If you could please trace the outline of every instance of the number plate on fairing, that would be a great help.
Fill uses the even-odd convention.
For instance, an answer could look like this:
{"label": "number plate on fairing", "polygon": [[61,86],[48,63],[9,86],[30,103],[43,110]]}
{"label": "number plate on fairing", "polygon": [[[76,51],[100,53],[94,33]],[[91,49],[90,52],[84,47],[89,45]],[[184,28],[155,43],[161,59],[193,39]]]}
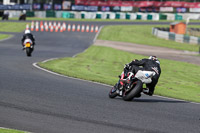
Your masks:
{"label": "number plate on fairing", "polygon": [[152,79],[151,79],[155,74],[155,72],[151,71],[143,71],[139,70],[136,74],[135,76],[138,80],[139,79],[144,83],[151,83],[152,81]]}
{"label": "number plate on fairing", "polygon": [[24,46],[29,47],[32,45],[30,43],[25,43],[27,44]]}

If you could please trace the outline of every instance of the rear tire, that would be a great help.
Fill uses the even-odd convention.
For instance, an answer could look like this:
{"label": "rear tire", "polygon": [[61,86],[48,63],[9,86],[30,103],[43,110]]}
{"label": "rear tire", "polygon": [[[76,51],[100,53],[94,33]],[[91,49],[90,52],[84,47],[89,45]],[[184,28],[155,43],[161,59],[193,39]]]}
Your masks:
{"label": "rear tire", "polygon": [[31,56],[31,52],[32,52],[31,48],[26,48],[26,52],[27,56],[31,57],[29,56]]}
{"label": "rear tire", "polygon": [[123,94],[123,100],[128,101],[130,101],[135,97],[141,92],[143,88],[141,87],[143,87],[143,83],[139,80],[137,82],[136,80],[136,85],[129,91],[125,91]]}

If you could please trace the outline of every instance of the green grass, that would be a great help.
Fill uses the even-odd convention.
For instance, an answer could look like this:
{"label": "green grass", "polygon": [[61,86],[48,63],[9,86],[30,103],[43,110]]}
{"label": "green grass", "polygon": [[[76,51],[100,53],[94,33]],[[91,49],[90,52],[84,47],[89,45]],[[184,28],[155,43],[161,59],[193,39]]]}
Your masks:
{"label": "green grass", "polygon": [[[170,27],[167,25],[133,25],[127,26],[105,26],[102,30],[102,31],[98,37],[98,39],[105,40],[117,41],[124,42],[128,42],[132,43],[149,45],[163,47],[171,48],[181,50],[193,51],[197,51],[199,50],[199,46],[194,44],[180,43],[174,41],[162,39],[152,35],[152,28],[155,27]],[[194,27],[198,27],[196,26],[191,26]]]}
{"label": "green grass", "polygon": [[0,34],[0,40],[8,38],[12,36],[13,35],[4,34]]}
{"label": "green grass", "polygon": [[0,133],[28,133],[26,132],[17,130],[9,129],[0,128]]}
{"label": "green grass", "polygon": [[[28,23],[24,23],[10,22],[0,22],[0,32],[21,32],[26,28],[26,24]],[[12,36],[13,35],[4,34],[0,34],[0,40],[8,38]]]}
{"label": "green grass", "polygon": [[0,32],[23,32],[21,31],[25,30],[26,26],[26,24],[29,24],[25,22],[18,23],[16,22],[0,22]]}
{"label": "green grass", "polygon": [[[74,58],[63,58],[46,62],[47,63],[39,63],[40,66],[50,70],[61,74],[88,80],[94,81],[111,85],[114,85],[118,80],[118,76],[122,72],[124,64],[129,62],[133,59],[141,59],[146,57],[144,56],[138,55],[110,48],[98,46],[92,46],[84,52],[80,54]],[[195,65],[187,63],[161,59],[161,63],[162,73],[159,81],[155,91],[155,94],[169,97],[187,100],[189,101],[200,102],[200,66]]]}

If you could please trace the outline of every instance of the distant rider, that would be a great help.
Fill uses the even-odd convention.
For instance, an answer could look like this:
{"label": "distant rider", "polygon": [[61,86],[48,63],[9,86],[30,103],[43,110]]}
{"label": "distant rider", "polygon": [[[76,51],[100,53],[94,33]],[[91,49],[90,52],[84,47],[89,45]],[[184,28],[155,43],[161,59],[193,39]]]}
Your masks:
{"label": "distant rider", "polygon": [[[138,72],[138,70],[153,71],[155,72],[155,74],[152,78],[152,82],[148,84],[146,84],[146,88],[143,89],[143,92],[148,95],[151,96],[153,95],[155,87],[157,83],[161,73],[160,63],[157,57],[155,56],[150,56],[149,59],[135,60],[134,59],[131,63],[127,64],[126,63],[126,67],[130,68],[130,72],[132,73],[129,73],[129,78],[128,76],[127,80],[130,80],[129,86],[128,86],[129,88],[132,83],[131,76],[132,76]],[[142,95],[140,94],[138,97],[139,97]]]}
{"label": "distant rider", "polygon": [[33,33],[32,35],[29,29],[27,29],[26,31],[25,29],[25,34],[23,36],[21,40],[23,49],[24,51],[24,47],[25,49],[23,42],[24,44],[25,39],[30,39],[32,42],[34,47],[35,43],[35,36],[34,38]]}

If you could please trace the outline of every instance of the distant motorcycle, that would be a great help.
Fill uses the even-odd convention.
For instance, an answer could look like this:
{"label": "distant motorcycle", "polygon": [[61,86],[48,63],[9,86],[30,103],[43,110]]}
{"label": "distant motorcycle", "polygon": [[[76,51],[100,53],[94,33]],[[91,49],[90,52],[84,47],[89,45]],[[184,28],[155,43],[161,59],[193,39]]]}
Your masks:
{"label": "distant motorcycle", "polygon": [[23,44],[24,46],[24,48],[26,52],[27,56],[29,56],[30,57],[32,52],[34,48],[33,43],[31,40],[32,39],[25,39]]}
{"label": "distant motorcycle", "polygon": [[129,82],[131,82],[126,79],[128,77],[130,73],[128,68],[125,67],[123,72],[122,73],[120,77],[119,75],[120,80],[113,86],[109,93],[109,97],[112,98],[116,98],[114,97],[119,96],[123,98],[123,100],[127,101],[131,101],[131,100],[139,95],[143,90],[143,84],[147,84],[152,82],[152,78],[155,74],[155,72],[153,71],[145,71],[139,70],[136,74],[131,76],[132,80],[133,80],[132,84],[128,87]]}

